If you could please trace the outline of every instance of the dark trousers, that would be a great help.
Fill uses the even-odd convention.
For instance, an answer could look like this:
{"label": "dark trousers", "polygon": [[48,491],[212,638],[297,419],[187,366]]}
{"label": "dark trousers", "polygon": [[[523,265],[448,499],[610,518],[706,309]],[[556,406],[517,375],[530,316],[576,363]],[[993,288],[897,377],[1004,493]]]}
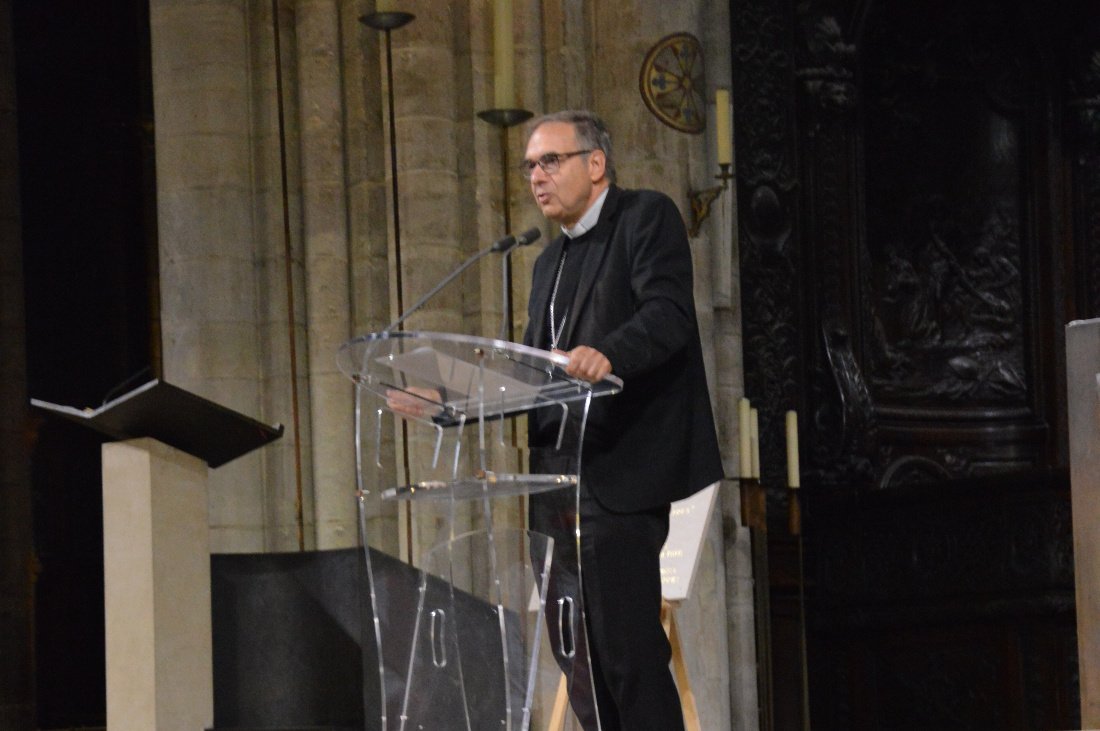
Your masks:
{"label": "dark trousers", "polygon": [[[679,731],[683,729],[682,709],[669,666],[671,649],[660,622],[661,594],[659,554],[669,531],[669,506],[637,513],[614,513],[605,509],[582,484],[580,503],[580,574],[583,579],[583,625],[580,618],[580,578],[577,570],[576,505],[572,490],[561,490],[530,497],[530,523],[532,530],[552,535],[556,544],[547,602],[547,620],[557,661],[571,679],[570,704],[586,731]],[[577,633],[576,648],[560,647],[557,638],[561,611],[568,611],[572,605],[575,613],[564,622],[585,630]],[[584,658],[586,647],[591,660],[591,676]],[[566,657],[576,649],[573,659]]]}

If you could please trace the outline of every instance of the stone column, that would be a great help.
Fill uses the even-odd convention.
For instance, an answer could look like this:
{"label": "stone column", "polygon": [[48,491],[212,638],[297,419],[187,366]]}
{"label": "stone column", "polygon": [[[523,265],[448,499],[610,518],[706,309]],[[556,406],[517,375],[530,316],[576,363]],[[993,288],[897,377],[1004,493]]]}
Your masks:
{"label": "stone column", "polygon": [[[347,188],[349,215],[348,227],[351,256],[350,305],[352,316],[352,335],[381,331],[391,320],[388,251],[391,211],[387,204],[385,127],[382,82],[381,33],[362,24],[358,18],[373,8],[373,2],[366,0],[345,0],[342,14],[343,38]],[[374,480],[366,501],[368,540],[372,546],[393,555],[399,555],[398,505],[391,501],[381,501],[376,486],[397,484],[394,431],[390,421],[383,427],[382,462],[384,467],[380,472],[372,468],[366,473]],[[376,404],[371,403],[367,409],[368,448],[363,455],[368,464],[374,455],[373,440]]]}
{"label": "stone column", "polygon": [[[729,186],[712,205],[711,218],[703,230],[710,240],[709,260],[702,271],[709,271],[712,286],[710,339],[713,344],[713,360],[708,361],[709,373],[725,473],[730,476],[739,474],[737,403],[744,392],[740,307],[740,278],[737,249],[737,215],[735,179],[728,182]],[[717,660],[727,666],[720,683],[709,688],[716,695],[727,692],[729,699],[729,728],[733,731],[749,731],[758,727],[752,564],[749,530],[741,524],[739,490],[734,482],[724,486],[721,504],[721,523],[716,542],[722,549],[716,565],[724,580],[721,584],[725,606],[726,654]],[[708,105],[714,105],[713,89],[731,87],[730,19],[728,2],[702,2],[699,37],[705,52]],[[692,179],[700,189],[717,184],[717,151],[713,125],[716,112],[711,110],[706,135],[706,155]]]}
{"label": "stone column", "polygon": [[[401,6],[417,19],[392,35],[397,157],[399,174],[400,234],[404,307],[409,307],[474,251],[478,240],[471,227],[476,206],[471,189],[464,189],[460,181],[460,149],[470,141],[459,136],[463,118],[471,117],[469,65],[459,62],[458,39],[468,33],[465,4],[421,0]],[[447,332],[478,332],[467,328],[464,317],[468,303],[477,302],[476,272],[471,272],[453,282],[405,324],[405,329]],[[402,534],[402,545],[411,544],[414,561],[446,536],[435,506],[406,504],[402,508],[411,511],[412,518],[399,524],[403,531],[411,526],[412,535]],[[432,463],[433,435],[429,429],[409,427],[410,480],[423,476],[420,467]],[[469,505],[461,505],[456,522],[458,533],[469,529]],[[473,455],[468,439],[463,454]]]}
{"label": "stone column", "polygon": [[[298,550],[300,544],[310,548],[316,543],[313,523],[311,434],[309,417],[308,349],[300,194],[300,151],[298,143],[297,87],[295,79],[296,50],[294,14],[288,3],[280,3],[278,32],[282,66],[284,147],[280,133],[279,90],[276,63],[276,25],[271,2],[250,3],[248,16],[250,49],[249,68],[253,222],[256,251],[257,323],[260,365],[261,412],[268,421],[284,423],[286,435],[260,452],[266,484],[264,494],[265,549],[276,551]],[[294,313],[289,315],[288,270],[293,289]],[[297,420],[295,412],[295,388],[297,392]]]}
{"label": "stone column", "polygon": [[25,337],[17,141],[16,136],[17,123],[10,1],[0,0],[0,344],[0,515],[0,728],[29,728],[32,724],[31,659],[32,633],[31,594],[32,550],[30,480],[27,445],[29,426],[26,384]]}
{"label": "stone column", "polygon": [[315,518],[318,548],[348,547],[356,544],[354,458],[352,446],[353,392],[351,383],[336,367],[336,351],[350,336],[348,209],[346,190],[344,110],[341,66],[341,27],[337,0],[302,0],[296,5],[299,114],[302,182],[302,202],[307,281],[306,291],[309,359],[310,418],[313,441],[313,474]]}
{"label": "stone column", "polygon": [[[198,3],[170,0],[150,0],[156,138],[161,306],[165,379],[248,415],[263,418],[260,408],[259,367],[249,111],[249,36],[245,0],[214,0]],[[248,455],[218,470],[212,477],[210,496],[213,551],[264,549],[264,482],[259,453]]]}

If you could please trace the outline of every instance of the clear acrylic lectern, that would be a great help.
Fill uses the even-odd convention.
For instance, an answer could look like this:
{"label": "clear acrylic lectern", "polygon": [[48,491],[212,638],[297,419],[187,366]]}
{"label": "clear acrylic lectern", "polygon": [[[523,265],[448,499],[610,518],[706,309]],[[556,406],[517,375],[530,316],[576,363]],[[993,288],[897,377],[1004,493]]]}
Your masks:
{"label": "clear acrylic lectern", "polygon": [[[544,408],[561,423],[555,448],[565,457],[562,464],[579,465],[581,441],[591,399],[619,392],[623,383],[613,375],[594,385],[565,375],[566,357],[510,342],[460,335],[423,332],[383,332],[355,338],[342,346],[337,363],[356,384],[356,443],[361,540],[367,546],[365,496],[377,490],[383,498],[410,501],[419,510],[438,510],[437,519],[417,522],[438,527],[417,561],[421,579],[415,621],[389,612],[385,586],[375,583],[367,554],[378,656],[382,730],[527,731],[538,713],[542,723],[566,712],[558,688],[591,682],[579,586],[555,594],[548,605],[548,591],[565,562],[572,562],[576,574],[577,548],[525,528],[516,496],[551,495],[576,524],[579,478],[577,473],[532,474],[516,467],[513,416]],[[415,405],[418,416],[408,418],[408,463],[404,485],[381,485],[385,412],[395,396]]]}

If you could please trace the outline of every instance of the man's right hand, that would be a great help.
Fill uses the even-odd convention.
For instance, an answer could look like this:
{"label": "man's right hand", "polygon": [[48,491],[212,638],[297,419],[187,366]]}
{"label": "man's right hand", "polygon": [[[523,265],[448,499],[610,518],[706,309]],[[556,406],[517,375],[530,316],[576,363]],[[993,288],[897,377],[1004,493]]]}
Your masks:
{"label": "man's right hand", "polygon": [[567,375],[593,383],[600,381],[612,372],[612,365],[604,354],[589,346],[580,345],[567,352],[556,349],[552,352],[568,356],[569,362],[564,369]]}

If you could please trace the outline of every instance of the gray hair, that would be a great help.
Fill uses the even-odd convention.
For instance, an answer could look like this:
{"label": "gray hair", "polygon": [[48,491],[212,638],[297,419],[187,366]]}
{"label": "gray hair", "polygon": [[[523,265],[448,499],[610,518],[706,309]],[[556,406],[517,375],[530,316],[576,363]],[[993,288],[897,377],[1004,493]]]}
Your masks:
{"label": "gray hair", "polygon": [[540,116],[531,121],[528,126],[527,140],[542,125],[548,123],[567,123],[573,126],[577,142],[581,149],[601,150],[605,157],[605,174],[608,181],[614,183],[616,179],[615,168],[612,153],[612,144],[610,132],[602,120],[593,112],[586,110],[566,110]]}

